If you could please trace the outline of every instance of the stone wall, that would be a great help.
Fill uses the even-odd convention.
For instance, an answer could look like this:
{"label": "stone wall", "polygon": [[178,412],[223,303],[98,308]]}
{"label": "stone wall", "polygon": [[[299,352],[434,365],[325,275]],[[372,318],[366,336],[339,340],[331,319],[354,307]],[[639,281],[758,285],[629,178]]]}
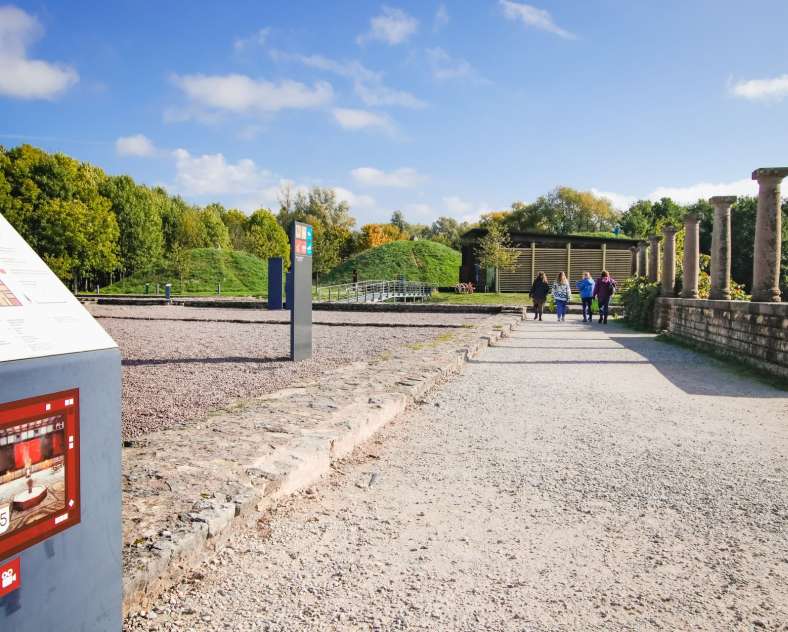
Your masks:
{"label": "stone wall", "polygon": [[678,338],[709,347],[712,351],[730,356],[777,376],[788,379],[788,303],[775,303],[667,298],[659,297],[656,304],[655,325],[658,331],[665,330]]}

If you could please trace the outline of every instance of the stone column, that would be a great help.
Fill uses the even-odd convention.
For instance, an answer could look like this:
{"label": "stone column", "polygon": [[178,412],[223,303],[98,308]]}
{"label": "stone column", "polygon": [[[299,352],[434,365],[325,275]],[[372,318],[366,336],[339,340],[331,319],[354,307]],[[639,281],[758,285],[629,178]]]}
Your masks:
{"label": "stone column", "polygon": [[639,276],[640,273],[638,267],[638,249],[635,245],[629,248],[631,254],[630,267],[630,275],[634,277]]}
{"label": "stone column", "polygon": [[699,270],[699,217],[693,214],[688,214],[685,218],[685,233],[683,267],[683,279],[681,297],[686,298],[695,299],[699,298],[698,288]]}
{"label": "stone column", "polygon": [[761,168],[754,171],[751,177],[758,181],[759,187],[755,234],[753,276],[752,300],[764,302],[780,302],[779,276],[781,253],[781,226],[780,187],[782,179],[788,175],[788,166],[779,168]]}
{"label": "stone column", "polygon": [[737,200],[736,196],[716,196],[709,199],[710,204],[714,207],[714,216],[711,251],[711,269],[710,273],[711,281],[710,300],[730,300],[731,296],[730,284],[731,270],[731,206]]}
{"label": "stone column", "polygon": [[662,296],[671,297],[675,295],[675,280],[676,270],[675,247],[675,238],[677,230],[674,226],[667,226],[663,228],[663,238],[664,244],[662,274]]}
{"label": "stone column", "polygon": [[648,276],[648,244],[645,242],[641,242],[638,246],[638,275],[643,277]]}
{"label": "stone column", "polygon": [[656,235],[651,235],[648,237],[650,250],[649,253],[649,261],[648,278],[651,283],[660,281],[660,236]]}

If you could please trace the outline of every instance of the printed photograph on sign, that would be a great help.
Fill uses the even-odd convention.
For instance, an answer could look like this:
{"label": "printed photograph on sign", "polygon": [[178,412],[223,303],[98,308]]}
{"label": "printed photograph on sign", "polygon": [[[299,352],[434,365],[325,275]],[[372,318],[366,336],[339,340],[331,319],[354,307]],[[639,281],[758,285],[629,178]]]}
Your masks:
{"label": "printed photograph on sign", "polygon": [[79,521],[78,466],[78,393],[76,390],[0,405],[0,558],[23,549]]}
{"label": "printed photograph on sign", "polygon": [[6,274],[4,269],[0,267],[0,307],[7,306],[21,306],[22,304],[21,300],[14,294],[4,278]]}

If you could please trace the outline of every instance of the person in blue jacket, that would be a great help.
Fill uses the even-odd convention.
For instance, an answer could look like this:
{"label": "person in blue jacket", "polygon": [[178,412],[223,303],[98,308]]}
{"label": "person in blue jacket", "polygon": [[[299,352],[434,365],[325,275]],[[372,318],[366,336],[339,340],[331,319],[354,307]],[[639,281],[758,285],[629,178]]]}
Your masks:
{"label": "person in blue jacket", "polygon": [[592,305],[595,283],[589,271],[583,272],[583,278],[577,282],[576,287],[579,291],[582,303],[583,322],[592,322],[593,318]]}

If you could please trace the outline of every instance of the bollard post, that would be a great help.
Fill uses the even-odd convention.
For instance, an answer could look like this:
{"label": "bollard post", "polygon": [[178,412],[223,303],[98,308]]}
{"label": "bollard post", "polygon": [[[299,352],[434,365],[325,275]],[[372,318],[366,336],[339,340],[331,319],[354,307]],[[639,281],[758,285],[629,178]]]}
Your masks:
{"label": "bollard post", "polygon": [[172,286],[171,283],[166,283],[165,286],[165,298],[168,304],[171,302],[171,290]]}
{"label": "bollard post", "polygon": [[217,295],[221,295],[221,284],[217,284]]}
{"label": "bollard post", "polygon": [[144,294],[146,294],[146,296],[149,292],[149,283],[145,283],[144,286]]}

